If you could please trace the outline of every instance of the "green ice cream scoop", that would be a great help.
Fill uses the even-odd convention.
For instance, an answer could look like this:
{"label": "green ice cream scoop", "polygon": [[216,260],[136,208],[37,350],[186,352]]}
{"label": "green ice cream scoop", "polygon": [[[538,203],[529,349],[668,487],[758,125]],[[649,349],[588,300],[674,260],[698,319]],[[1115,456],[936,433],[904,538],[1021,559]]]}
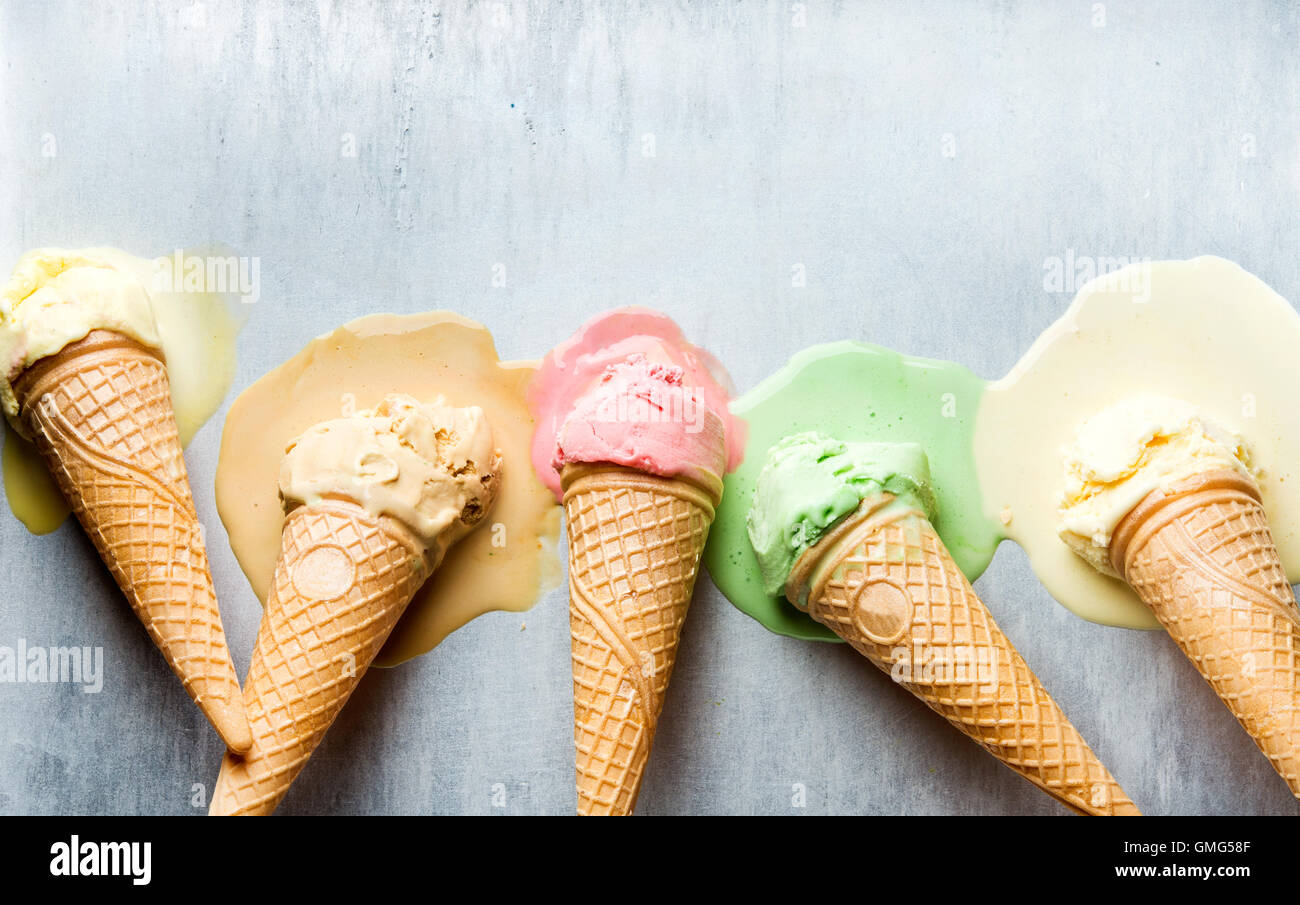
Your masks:
{"label": "green ice cream scoop", "polygon": [[899,504],[917,508],[934,522],[936,506],[926,454],[919,444],[895,442],[846,442],[815,432],[788,435],[772,446],[758,480],[747,518],[748,534],[758,561],[765,591],[779,597],[798,558],[857,508],[864,498],[893,493]]}

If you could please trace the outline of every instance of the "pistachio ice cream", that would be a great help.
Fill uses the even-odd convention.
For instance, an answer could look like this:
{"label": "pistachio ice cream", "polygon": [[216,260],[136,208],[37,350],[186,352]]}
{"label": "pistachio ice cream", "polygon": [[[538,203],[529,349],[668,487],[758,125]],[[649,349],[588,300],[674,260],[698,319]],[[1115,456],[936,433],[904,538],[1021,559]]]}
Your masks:
{"label": "pistachio ice cream", "polygon": [[747,522],[749,535],[761,570],[764,587],[768,594],[781,595],[790,573],[799,557],[859,506],[866,497],[890,492],[904,505],[914,506],[932,520],[935,508],[928,461],[922,446],[912,443],[868,442],[844,442],[813,431],[786,436],[771,448],[759,478]]}

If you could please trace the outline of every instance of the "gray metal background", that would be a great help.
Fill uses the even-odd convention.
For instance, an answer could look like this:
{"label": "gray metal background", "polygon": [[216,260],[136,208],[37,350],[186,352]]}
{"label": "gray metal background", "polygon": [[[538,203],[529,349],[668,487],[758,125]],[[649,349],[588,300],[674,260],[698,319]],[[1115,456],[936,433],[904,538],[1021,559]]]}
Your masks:
{"label": "gray metal background", "polygon": [[[146,255],[216,239],[262,258],[262,296],[241,339],[236,392],[325,330],[362,313],[450,307],[491,326],[504,357],[536,357],[598,309],[634,302],[663,308],[726,363],[744,391],[809,343],[858,337],[1001,376],[1071,299],[1043,291],[1044,260],[1060,255],[1174,257],[1213,253],[1236,260],[1291,299],[1300,299],[1300,15],[1283,3],[1105,2],[1103,26],[1092,3],[478,3],[94,3],[6,0],[0,7],[0,256],[5,269],[29,246],[115,244]],[[698,589],[641,800],[641,813],[1055,814],[1064,810],[986,756],[849,650],[775,637],[731,607],[705,579]],[[283,813],[569,813],[574,800],[566,595],[557,590],[530,612],[482,617],[420,661],[369,676],[282,806]],[[214,780],[220,745],[154,650],[75,524],[38,539],[0,512],[0,643],[103,645],[109,677],[97,697],[68,686],[0,685],[0,813],[193,813],[191,785]],[[1149,813],[1298,813],[1297,803],[1191,666],[1163,636],[1096,627],[1074,618],[1039,588],[1019,550],[1006,544],[978,587],[1008,634],[1135,800]],[[238,670],[246,669],[261,610],[226,545],[211,493],[224,409],[194,441],[187,458]],[[806,811],[791,807],[795,783],[807,787]],[[806,266],[808,286],[791,288],[793,264]],[[496,263],[506,265],[507,286],[490,285]],[[357,157],[341,157],[346,133],[356,137]]]}

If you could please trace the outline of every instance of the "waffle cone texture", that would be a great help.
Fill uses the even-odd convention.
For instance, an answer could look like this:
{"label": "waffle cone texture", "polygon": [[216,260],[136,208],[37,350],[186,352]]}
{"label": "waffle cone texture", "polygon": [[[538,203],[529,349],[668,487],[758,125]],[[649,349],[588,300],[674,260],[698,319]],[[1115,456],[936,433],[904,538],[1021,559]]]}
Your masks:
{"label": "waffle cone texture", "polygon": [[578,813],[582,815],[630,815],[635,807],[676,656],[704,546],[721,494],[721,481],[708,486],[610,465],[567,465],[561,475],[569,548],[570,611]]}
{"label": "waffle cone texture", "polygon": [[1300,616],[1254,482],[1230,470],[1197,475],[1164,491],[1153,491],[1117,525],[1110,545],[1112,564],[1149,608],[1263,752],[1297,797],[1300,791]]}
{"label": "waffle cone texture", "polygon": [[327,500],[318,505],[296,507],[288,513],[283,529],[280,554],[245,684],[245,700],[253,736],[252,749],[242,756],[226,754],[210,806],[210,815],[268,815],[274,811],[343,707],[433,566],[427,546],[397,519],[373,515],[352,501]]}
{"label": "waffle cone texture", "polygon": [[247,751],[252,741],[239,686],[227,644],[182,453],[165,365],[157,352],[112,331],[99,330],[26,368],[13,382],[21,418],[70,507],[160,652],[230,750]]}
{"label": "waffle cone texture", "polygon": [[1080,814],[1104,816],[1135,815],[1140,813],[1002,632],[923,514],[898,504],[889,494],[864,502],[857,512],[798,559],[786,585],[787,596],[958,729],[1025,779]]}

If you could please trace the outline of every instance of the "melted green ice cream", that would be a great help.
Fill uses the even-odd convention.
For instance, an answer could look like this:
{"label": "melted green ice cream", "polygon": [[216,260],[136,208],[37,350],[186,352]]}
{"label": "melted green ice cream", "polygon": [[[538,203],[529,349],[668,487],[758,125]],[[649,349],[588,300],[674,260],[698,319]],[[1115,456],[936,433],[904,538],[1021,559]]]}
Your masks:
{"label": "melted green ice cream", "polygon": [[932,486],[937,505],[934,526],[959,567],[972,581],[987,567],[1002,536],[1002,526],[985,513],[974,463],[972,433],[985,388],[983,380],[955,363],[904,356],[883,347],[854,342],[837,342],[808,348],[794,355],[788,364],[732,403],[732,412],[748,423],[745,461],[726,477],[724,494],[705,549],[705,562],[714,582],[735,606],[773,631],[801,639],[840,642],[839,637],[788,602],[782,593],[770,594],[764,589],[759,564],[748,534],[747,518],[768,449],[789,434],[813,430],[849,441],[920,443],[930,459]]}
{"label": "melted green ice cream", "polygon": [[765,592],[779,596],[797,559],[847,516],[856,510],[863,499],[885,493],[893,494],[903,504],[917,508],[933,521],[936,509],[927,457],[920,444],[897,442],[844,442],[813,431],[786,436],[769,449],[747,517],[748,532],[762,575]]}

